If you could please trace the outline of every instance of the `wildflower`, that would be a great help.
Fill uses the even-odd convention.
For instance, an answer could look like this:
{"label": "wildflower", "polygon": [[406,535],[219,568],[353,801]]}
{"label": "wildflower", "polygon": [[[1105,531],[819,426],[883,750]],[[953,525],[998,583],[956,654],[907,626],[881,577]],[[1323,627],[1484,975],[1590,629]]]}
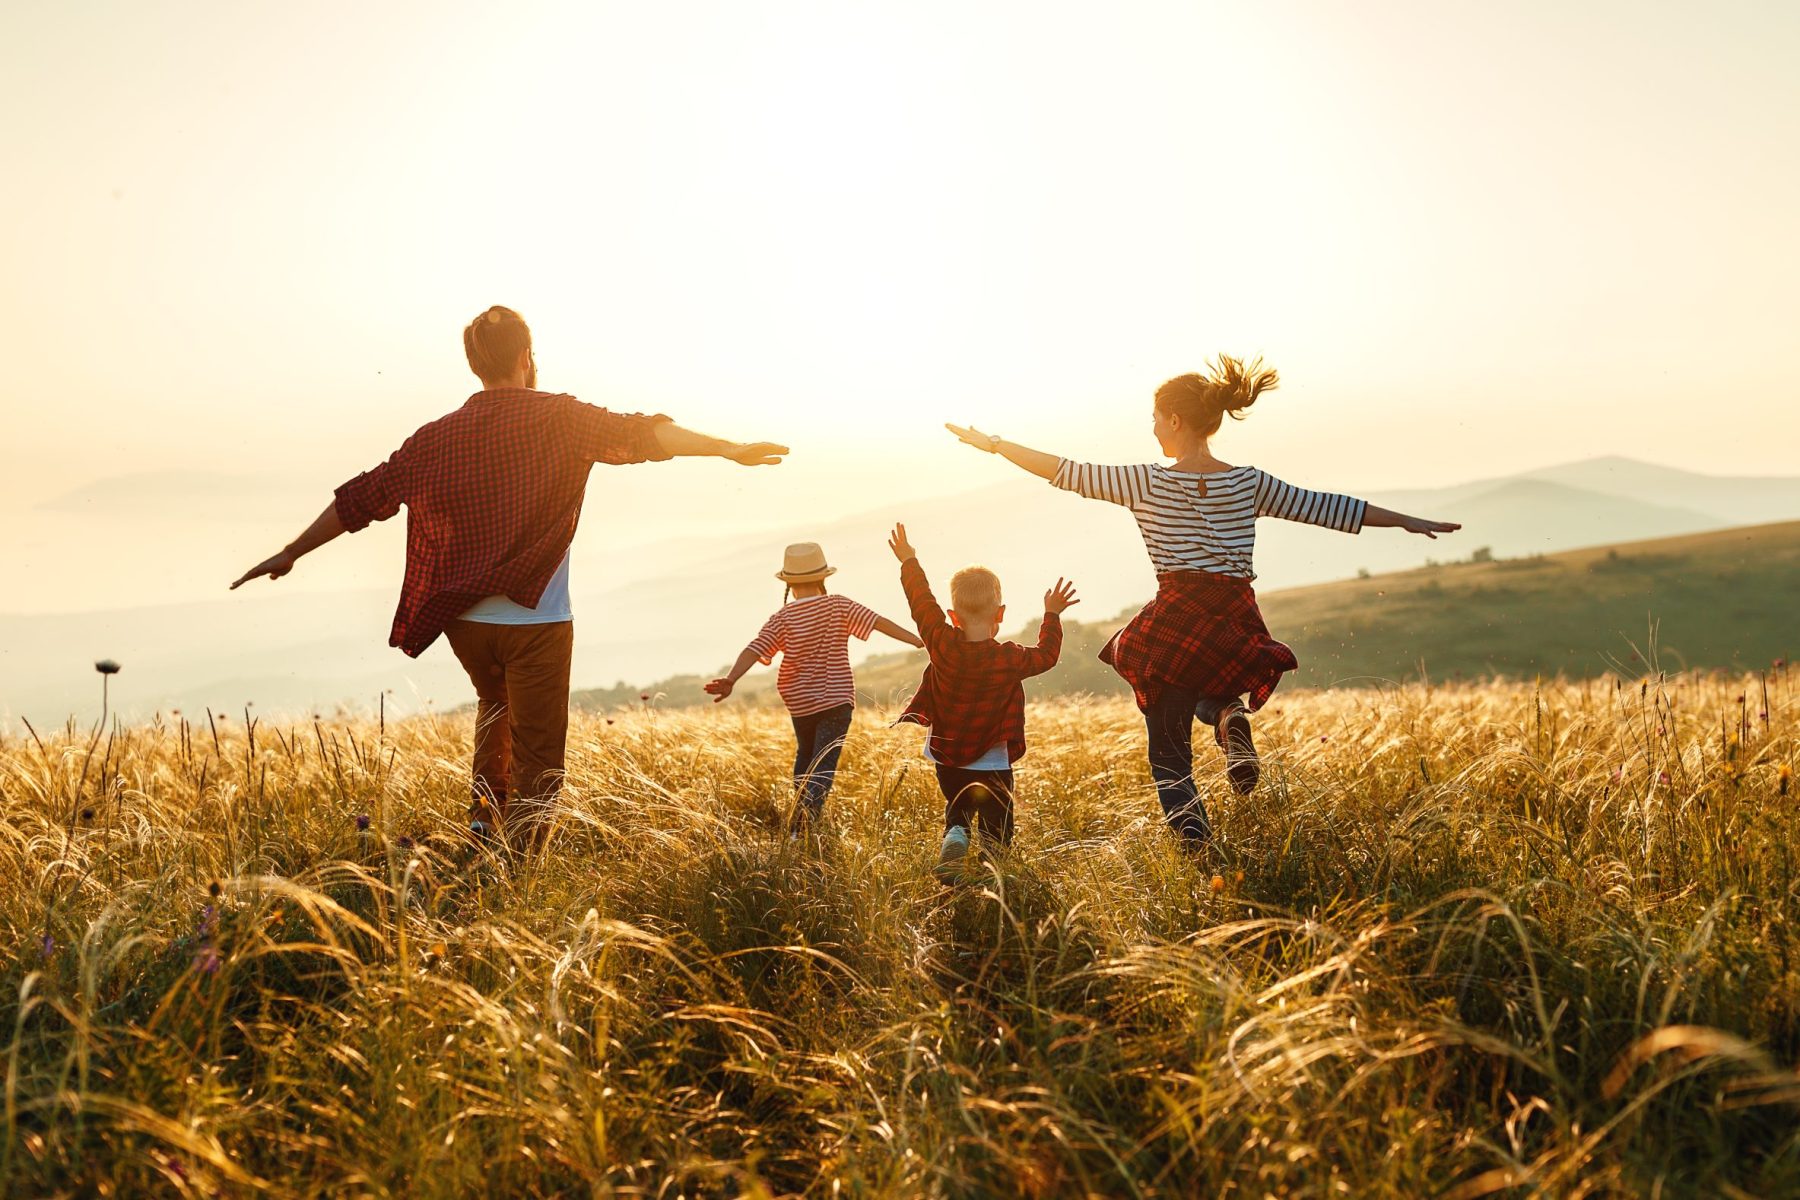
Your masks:
{"label": "wildflower", "polygon": [[367,832],[370,827],[371,819],[367,813],[360,813],[355,818],[355,823],[356,829],[360,832]]}
{"label": "wildflower", "polygon": [[198,937],[210,939],[216,931],[217,923],[217,912],[212,904],[202,906],[196,928],[196,936]]}
{"label": "wildflower", "polygon": [[409,850],[413,848],[415,844],[414,839],[409,836],[402,835],[398,840],[396,844],[400,849]]}
{"label": "wildflower", "polygon": [[1622,767],[1615,767],[1612,777],[1612,783],[1615,785],[1621,784],[1623,775]]}
{"label": "wildflower", "polygon": [[1239,885],[1243,883],[1245,878],[1245,874],[1243,870],[1239,870],[1235,872],[1234,878],[1234,882]]}
{"label": "wildflower", "polygon": [[1210,884],[1211,891],[1216,894],[1221,893],[1225,888],[1226,884],[1222,875],[1215,874],[1212,878]]}
{"label": "wildflower", "polygon": [[605,723],[610,726],[615,723],[613,718],[607,718]]}
{"label": "wildflower", "polygon": [[1784,763],[1779,768],[1777,774],[1778,794],[1784,796],[1788,794],[1791,786],[1793,773],[1791,765]]}
{"label": "wildflower", "polygon": [[87,807],[82,809],[80,813],[80,819],[85,822],[93,820],[96,811],[91,807]]}
{"label": "wildflower", "polygon": [[53,935],[46,933],[39,939],[39,947],[42,957],[49,959],[54,955],[57,945]]}
{"label": "wildflower", "polygon": [[208,894],[216,902],[222,893],[222,887],[219,881],[215,880],[209,883]]}
{"label": "wildflower", "polygon": [[95,662],[95,670],[103,675],[109,676],[120,672],[121,668],[120,663],[110,659],[103,659]]}
{"label": "wildflower", "polygon": [[1665,770],[1659,772],[1659,783],[1666,786],[1670,784],[1671,780],[1669,773]]}
{"label": "wildflower", "polygon": [[1328,735],[1321,735],[1320,740],[1321,744],[1328,742],[1329,738]]}
{"label": "wildflower", "polygon": [[222,960],[216,947],[209,943],[200,948],[194,959],[194,967],[203,974],[212,975],[217,973]]}

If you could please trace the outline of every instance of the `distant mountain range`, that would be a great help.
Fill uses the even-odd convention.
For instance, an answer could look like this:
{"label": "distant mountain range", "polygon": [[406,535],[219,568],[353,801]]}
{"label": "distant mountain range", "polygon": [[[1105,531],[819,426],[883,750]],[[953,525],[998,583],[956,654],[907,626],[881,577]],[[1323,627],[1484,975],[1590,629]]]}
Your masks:
{"label": "distant mountain range", "polygon": [[[972,561],[997,570],[1015,613],[1030,611],[1057,574],[1076,579],[1085,601],[1073,616],[1104,617],[1148,597],[1155,583],[1131,517],[1114,506],[1089,502],[1022,477],[958,495],[897,505],[801,527],[661,543],[576,562],[576,687],[712,671],[729,662],[782,597],[772,576],[788,541],[819,540],[840,570],[832,585],[899,620],[906,614],[885,537],[894,519],[905,520],[927,566],[939,578]],[[385,646],[394,597],[385,591],[283,596],[276,587],[212,602],[54,616],[0,616],[0,715],[53,722],[97,707],[92,660],[111,656],[125,665],[112,694],[130,717],[169,707],[301,711],[347,703],[369,708],[385,690],[400,711],[459,705],[470,693],[459,667],[441,643],[416,662]],[[1259,590],[1271,591],[1469,557],[1478,547],[1511,558],[1800,517],[1800,478],[1711,477],[1627,459],[1605,458],[1436,489],[1365,493],[1375,504],[1464,523],[1463,532],[1437,541],[1376,529],[1354,538],[1275,520],[1259,524]],[[86,499],[104,508],[121,500],[110,491]]]}

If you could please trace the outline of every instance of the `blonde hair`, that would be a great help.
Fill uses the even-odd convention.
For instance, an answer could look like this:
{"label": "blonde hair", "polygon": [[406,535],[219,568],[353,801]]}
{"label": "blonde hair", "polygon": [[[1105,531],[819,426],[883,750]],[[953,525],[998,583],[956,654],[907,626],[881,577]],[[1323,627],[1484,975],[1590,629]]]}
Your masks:
{"label": "blonde hair", "polygon": [[466,356],[472,370],[484,383],[507,375],[515,368],[520,356],[531,349],[531,335],[527,324],[517,312],[503,306],[493,306],[478,316],[465,327],[463,338]]}
{"label": "blonde hair", "polygon": [[1154,403],[1158,411],[1181,418],[1184,424],[1198,429],[1203,436],[1210,436],[1218,430],[1225,414],[1241,420],[1245,410],[1252,406],[1262,393],[1278,388],[1279,376],[1275,370],[1264,368],[1260,356],[1247,365],[1240,359],[1221,354],[1215,362],[1208,362],[1205,374],[1191,373],[1170,379],[1157,389]]}
{"label": "blonde hair", "polygon": [[951,607],[963,616],[981,618],[992,615],[1002,603],[1001,585],[997,575],[989,569],[981,566],[970,566],[959,571],[951,578],[950,587]]}

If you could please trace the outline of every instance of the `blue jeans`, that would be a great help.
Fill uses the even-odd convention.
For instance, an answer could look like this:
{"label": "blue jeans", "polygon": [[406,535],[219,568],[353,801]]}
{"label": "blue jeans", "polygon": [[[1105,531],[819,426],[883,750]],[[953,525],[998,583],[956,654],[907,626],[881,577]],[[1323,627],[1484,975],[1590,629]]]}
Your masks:
{"label": "blue jeans", "polygon": [[1193,777],[1192,725],[1196,719],[1215,726],[1224,711],[1236,698],[1206,696],[1165,683],[1157,701],[1144,714],[1147,726],[1149,766],[1168,825],[1188,844],[1203,844],[1211,838],[1211,824]]}
{"label": "blue jeans", "polygon": [[797,822],[818,817],[832,786],[841,751],[852,720],[854,706],[845,704],[803,716],[792,717],[797,743],[796,756],[793,770],[798,802],[795,818]]}

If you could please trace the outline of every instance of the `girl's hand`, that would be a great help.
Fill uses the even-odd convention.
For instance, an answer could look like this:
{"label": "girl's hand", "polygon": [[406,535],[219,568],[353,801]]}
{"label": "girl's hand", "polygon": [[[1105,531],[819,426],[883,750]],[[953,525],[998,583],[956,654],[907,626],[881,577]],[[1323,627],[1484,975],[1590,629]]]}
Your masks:
{"label": "girl's hand", "polygon": [[777,465],[781,463],[782,457],[790,452],[788,446],[767,442],[733,444],[722,456],[729,460],[746,466],[769,465]]}
{"label": "girl's hand", "polygon": [[725,677],[719,677],[703,685],[703,691],[715,697],[714,702],[718,703],[731,695],[734,687],[733,681]]}
{"label": "girl's hand", "polygon": [[1059,578],[1056,585],[1045,593],[1044,606],[1047,613],[1059,614],[1079,602],[1073,583]]}
{"label": "girl's hand", "polygon": [[989,453],[996,452],[999,439],[983,433],[972,427],[962,427],[946,422],[945,428],[957,436],[963,443]]}
{"label": "girl's hand", "polygon": [[1408,517],[1403,526],[1407,532],[1424,535],[1435,540],[1438,533],[1455,532],[1461,528],[1460,523],[1453,523],[1434,521],[1422,518]]}
{"label": "girl's hand", "polygon": [[897,559],[903,563],[909,559],[916,558],[916,553],[908,540],[904,525],[897,523],[890,536],[888,544]]}

